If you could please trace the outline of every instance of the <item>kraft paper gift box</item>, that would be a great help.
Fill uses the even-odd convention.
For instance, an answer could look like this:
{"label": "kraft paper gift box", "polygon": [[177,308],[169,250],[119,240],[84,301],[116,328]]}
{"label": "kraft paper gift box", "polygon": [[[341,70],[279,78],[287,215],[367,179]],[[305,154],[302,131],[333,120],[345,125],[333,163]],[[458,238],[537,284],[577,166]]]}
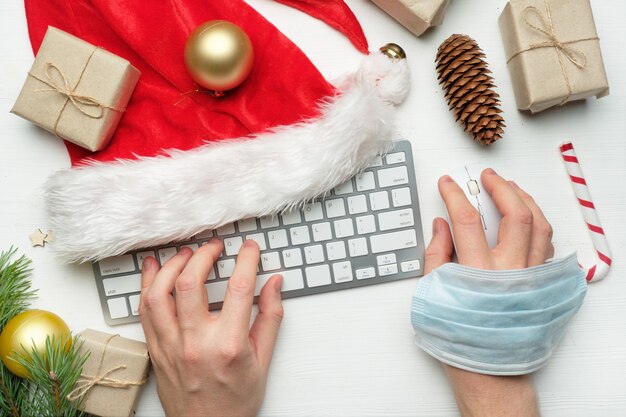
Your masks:
{"label": "kraft paper gift box", "polygon": [[374,3],[415,35],[419,36],[425,32],[429,27],[438,25],[442,22],[449,0],[370,0]]}
{"label": "kraft paper gift box", "polygon": [[600,98],[609,94],[609,88],[591,8],[589,0],[510,0],[506,5],[499,19],[501,33],[518,109],[536,113],[551,107],[594,96]]}
{"label": "kraft paper gift box", "polygon": [[89,414],[97,416],[120,416],[129,417],[134,415],[136,405],[144,385],[147,381],[150,367],[150,361],[146,343],[89,329],[79,333],[80,338],[83,343],[79,351],[79,355],[90,352],[79,379],[74,389],[69,395],[70,399],[81,405],[80,409]]}
{"label": "kraft paper gift box", "polygon": [[53,27],[49,27],[19,96],[11,112],[32,122],[60,137],[92,151],[99,151],[108,145],[140,76],[140,72],[126,60]]}

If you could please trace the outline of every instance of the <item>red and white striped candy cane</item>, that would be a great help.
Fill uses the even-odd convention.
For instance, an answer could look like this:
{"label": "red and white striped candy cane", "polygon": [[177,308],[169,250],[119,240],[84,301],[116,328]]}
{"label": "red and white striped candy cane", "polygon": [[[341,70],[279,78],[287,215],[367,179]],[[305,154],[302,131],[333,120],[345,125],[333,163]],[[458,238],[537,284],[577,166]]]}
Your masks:
{"label": "red and white striped candy cane", "polygon": [[587,270],[586,278],[589,283],[603,279],[608,274],[612,261],[612,257],[607,238],[602,227],[587,184],[573,146],[571,142],[565,142],[560,147],[561,154],[571,181],[572,186],[579,203],[584,219],[586,223],[596,251],[598,256],[598,263],[587,269],[581,265],[582,268]]}

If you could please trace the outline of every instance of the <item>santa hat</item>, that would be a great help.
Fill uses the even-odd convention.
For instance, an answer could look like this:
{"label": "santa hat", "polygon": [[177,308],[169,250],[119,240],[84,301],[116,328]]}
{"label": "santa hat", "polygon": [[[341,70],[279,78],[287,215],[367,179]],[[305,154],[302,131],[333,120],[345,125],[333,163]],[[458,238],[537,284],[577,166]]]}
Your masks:
{"label": "santa hat", "polygon": [[[365,168],[375,156],[389,148],[393,107],[403,101],[408,91],[409,78],[406,63],[377,52],[365,57],[359,69],[333,86],[326,81],[299,48],[242,0],[177,0],[166,2],[88,0],[80,2],[56,0],[25,0],[31,43],[36,54],[49,24],[126,58],[143,73],[110,145],[102,151],[93,154],[66,142],[73,168],[54,173],[46,184],[46,201],[59,255],[70,262],[92,260],[186,238],[208,228],[215,228],[242,218],[274,214],[319,197]],[[186,39],[193,28],[207,20],[228,20],[243,28],[253,43],[255,54],[253,70],[245,83],[221,99],[205,94],[192,94],[180,101],[181,94],[197,88],[184,66],[183,52]],[[367,43],[358,22],[343,1],[278,0],[319,17],[345,34],[360,51],[367,52]]]}

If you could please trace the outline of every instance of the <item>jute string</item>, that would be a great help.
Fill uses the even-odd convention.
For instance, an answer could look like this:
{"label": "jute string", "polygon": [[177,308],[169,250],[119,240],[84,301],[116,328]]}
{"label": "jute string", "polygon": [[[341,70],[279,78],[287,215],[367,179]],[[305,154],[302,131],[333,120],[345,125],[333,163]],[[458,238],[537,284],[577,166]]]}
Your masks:
{"label": "jute string", "polygon": [[[45,63],[44,71],[45,79],[42,78],[30,72],[27,74],[31,77],[45,84],[51,88],[43,89],[35,89],[34,92],[48,92],[53,91],[65,96],[66,99],[58,115],[53,128],[54,135],[59,136],[57,130],[62,115],[66,108],[68,103],[72,103],[81,113],[88,117],[95,119],[103,118],[105,109],[109,109],[113,111],[122,112],[126,110],[108,106],[93,97],[77,93],[76,90],[94,54],[100,48],[94,48],[88,58],[79,75],[78,79],[73,87],[70,84],[67,75],[57,66],[53,63],[49,62]],[[58,84],[52,75],[52,71],[59,75],[63,82]]]}
{"label": "jute string", "polygon": [[102,350],[97,371],[95,376],[89,376],[81,375],[79,380],[83,383],[77,383],[77,385],[67,396],[68,400],[73,401],[82,397],[88,393],[91,389],[97,385],[118,388],[128,388],[132,386],[140,386],[146,383],[147,379],[145,378],[137,382],[135,381],[129,381],[113,378],[109,378],[109,375],[121,369],[126,369],[128,365],[122,364],[114,367],[101,374],[103,364],[107,348],[109,344],[115,337],[120,337],[116,334],[110,336],[106,341]]}
{"label": "jute string", "polygon": [[[559,105],[565,104],[572,95],[572,89],[569,77],[563,60],[563,56],[580,69],[584,68],[587,62],[585,54],[581,51],[569,45],[571,44],[591,40],[599,40],[598,36],[578,39],[564,42],[558,39],[554,30],[553,22],[550,8],[548,0],[544,0],[547,16],[547,20],[538,8],[533,6],[529,6],[524,9],[523,15],[525,23],[532,29],[541,33],[549,39],[543,42],[530,44],[528,48],[520,50],[507,59],[507,64],[514,58],[522,53],[541,48],[555,48],[564,80],[568,91],[567,95]],[[530,22],[530,13],[536,14],[541,22],[542,28]]]}

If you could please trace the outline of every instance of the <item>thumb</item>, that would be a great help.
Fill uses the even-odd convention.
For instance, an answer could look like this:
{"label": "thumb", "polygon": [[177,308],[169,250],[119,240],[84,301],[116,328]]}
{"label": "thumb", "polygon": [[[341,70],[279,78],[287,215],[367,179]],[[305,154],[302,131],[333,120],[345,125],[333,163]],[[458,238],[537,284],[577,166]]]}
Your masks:
{"label": "thumb", "polygon": [[434,269],[452,260],[453,244],[450,229],[447,222],[441,218],[435,218],[433,221],[433,233],[431,241],[425,252],[425,262],[424,273],[428,274]]}
{"label": "thumb", "polygon": [[253,340],[257,356],[261,364],[267,369],[271,361],[275,343],[283,316],[283,310],[281,298],[281,290],[283,281],[283,277],[279,275],[274,275],[270,279],[263,287],[258,300],[259,313],[256,318],[250,330],[250,338]]}

